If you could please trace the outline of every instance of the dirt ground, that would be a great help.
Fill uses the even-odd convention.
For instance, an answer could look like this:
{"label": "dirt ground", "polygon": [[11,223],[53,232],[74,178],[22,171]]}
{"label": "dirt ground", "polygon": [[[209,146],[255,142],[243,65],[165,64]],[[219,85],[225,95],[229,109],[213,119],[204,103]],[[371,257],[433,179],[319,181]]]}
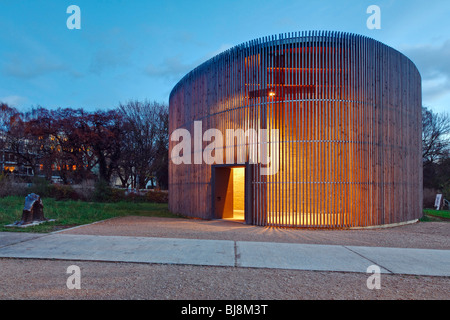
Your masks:
{"label": "dirt ground", "polygon": [[[198,300],[374,300],[413,299],[417,300],[434,299],[449,299],[450,277],[432,277],[382,274],[380,280],[381,288],[370,290],[366,284],[369,274],[336,272],[323,272],[267,269],[154,264],[121,263],[22,259],[0,259],[0,275],[2,279],[0,287],[0,299],[84,299],[95,300],[101,299]],[[66,272],[70,265],[80,266],[81,276],[81,289],[68,290],[66,283],[69,276]]]}
{"label": "dirt ground", "polygon": [[[132,300],[264,300],[270,305],[271,300],[449,300],[450,277],[439,277],[381,274],[381,289],[368,289],[367,280],[371,274],[340,272],[328,272],[182,265],[96,262],[25,259],[0,259],[0,299],[43,299]],[[135,217],[123,217],[62,231],[69,234],[119,235],[128,236],[211,239],[253,241],[267,241],[322,244],[399,247],[438,249],[450,249],[450,224],[443,222],[421,222],[394,228],[357,230],[322,230],[267,228],[246,225],[235,222],[215,220],[210,221],[186,219]],[[81,271],[81,289],[69,290],[65,284],[68,278],[67,269],[70,265],[78,265]]]}

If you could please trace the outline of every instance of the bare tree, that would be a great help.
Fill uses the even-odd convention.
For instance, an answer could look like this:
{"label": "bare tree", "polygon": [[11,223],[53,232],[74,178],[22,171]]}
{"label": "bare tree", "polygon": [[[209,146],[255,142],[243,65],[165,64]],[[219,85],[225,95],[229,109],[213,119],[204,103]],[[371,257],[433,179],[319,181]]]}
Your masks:
{"label": "bare tree", "polygon": [[8,106],[7,104],[3,103],[0,102],[0,149],[3,149],[6,145],[6,136],[10,129],[12,124],[17,120],[18,114],[17,110],[13,108]]}
{"label": "bare tree", "polygon": [[169,160],[168,156],[169,138],[169,111],[167,106],[159,109],[158,116],[159,121],[158,121],[156,141],[157,143],[157,155],[155,158],[153,165],[153,169],[160,188],[167,190],[168,188],[168,166]]}
{"label": "bare tree", "polygon": [[422,123],[423,127],[422,136],[423,158],[424,166],[437,162],[447,155],[450,149],[450,116],[446,113],[436,113],[426,107],[422,107]]}
{"label": "bare tree", "polygon": [[122,159],[118,174],[123,184],[130,178],[132,185],[138,188],[145,188],[148,182],[152,180],[157,169],[156,164],[161,151],[161,139],[164,135],[165,119],[164,115],[168,107],[157,102],[141,101],[130,101],[126,104],[120,104],[119,110],[123,118],[124,132],[122,146]]}

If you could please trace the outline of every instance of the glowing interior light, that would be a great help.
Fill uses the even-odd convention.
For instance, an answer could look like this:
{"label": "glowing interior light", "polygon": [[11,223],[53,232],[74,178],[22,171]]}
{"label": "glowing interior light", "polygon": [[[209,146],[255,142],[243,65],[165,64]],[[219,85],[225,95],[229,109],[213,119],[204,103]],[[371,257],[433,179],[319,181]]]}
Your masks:
{"label": "glowing interior light", "polygon": [[275,97],[275,92],[274,91],[270,91],[269,94],[269,96],[273,97],[274,95]]}
{"label": "glowing interior light", "polygon": [[245,206],[245,200],[244,202],[245,194],[245,168],[240,167],[238,168],[232,168],[233,180],[232,189],[233,187],[233,219],[240,220],[244,220],[245,218],[244,214]]}

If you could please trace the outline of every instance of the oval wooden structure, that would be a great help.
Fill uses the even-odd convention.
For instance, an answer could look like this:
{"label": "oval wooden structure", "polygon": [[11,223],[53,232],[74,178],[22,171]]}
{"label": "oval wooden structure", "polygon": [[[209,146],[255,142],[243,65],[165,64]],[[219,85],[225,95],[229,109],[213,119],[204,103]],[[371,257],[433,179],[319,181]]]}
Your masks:
{"label": "oval wooden structure", "polygon": [[[225,198],[230,198],[230,190],[222,187],[233,180],[229,170],[238,167],[245,169],[245,221],[254,225],[329,228],[364,227],[400,223],[420,218],[422,211],[421,110],[421,77],[415,65],[405,56],[389,46],[364,36],[338,32],[308,32],[290,33],[258,39],[234,47],[212,58],[190,72],[177,83],[170,94],[169,111],[169,130],[171,134],[177,129],[186,129],[190,134],[192,148],[174,155],[172,151],[182,141],[172,137],[169,146],[169,209],[174,213],[206,219],[226,217],[217,211],[226,208]],[[223,154],[224,160],[209,164],[204,161],[198,162],[210,141],[203,141],[201,146],[194,146],[194,140],[213,127],[225,133],[227,129],[266,131],[269,138],[265,151],[279,160],[278,173],[271,175],[261,175],[264,164],[250,162],[248,153],[244,162],[234,166],[226,164],[225,154],[236,147],[224,141],[223,149],[215,148],[215,154]],[[175,164],[175,158],[185,156],[187,151],[192,163]],[[248,140],[242,140],[236,144],[249,146]],[[271,131],[278,133],[277,139],[270,135]],[[202,130],[200,134],[194,130],[196,126]]]}

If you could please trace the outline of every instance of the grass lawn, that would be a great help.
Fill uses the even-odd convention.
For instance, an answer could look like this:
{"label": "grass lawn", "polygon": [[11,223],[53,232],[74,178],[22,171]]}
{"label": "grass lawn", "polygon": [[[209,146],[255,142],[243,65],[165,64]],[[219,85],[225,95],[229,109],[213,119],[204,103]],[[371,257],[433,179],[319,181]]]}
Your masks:
{"label": "grass lawn", "polygon": [[44,211],[44,216],[49,219],[56,219],[56,221],[42,224],[37,226],[25,228],[12,228],[4,226],[21,220],[24,203],[24,197],[10,196],[11,197],[0,198],[0,231],[37,232],[48,232],[55,231],[60,229],[89,223],[115,217],[126,216],[143,216],[158,217],[181,218],[169,212],[167,204],[140,202],[126,202],[106,203],[75,201],[70,200],[64,201],[57,201],[51,198],[43,199]]}
{"label": "grass lawn", "polygon": [[450,212],[449,210],[440,210],[428,209],[424,209],[423,211],[424,213],[424,217],[420,220],[423,221],[444,221],[447,219],[449,219],[448,221],[450,221]]}
{"label": "grass lawn", "polygon": [[[183,218],[169,212],[167,203],[131,202],[124,201],[112,203],[86,202],[69,200],[59,201],[52,198],[43,199],[45,217],[49,219],[55,219],[55,222],[50,222],[37,226],[25,228],[12,228],[4,226],[21,220],[24,204],[24,197],[13,196],[0,198],[0,232],[6,231],[29,232],[50,232],[65,228],[86,224],[115,217],[126,216],[143,216],[156,217]],[[428,221],[450,221],[450,210],[443,210],[423,209],[424,215],[420,220],[425,222]]]}

